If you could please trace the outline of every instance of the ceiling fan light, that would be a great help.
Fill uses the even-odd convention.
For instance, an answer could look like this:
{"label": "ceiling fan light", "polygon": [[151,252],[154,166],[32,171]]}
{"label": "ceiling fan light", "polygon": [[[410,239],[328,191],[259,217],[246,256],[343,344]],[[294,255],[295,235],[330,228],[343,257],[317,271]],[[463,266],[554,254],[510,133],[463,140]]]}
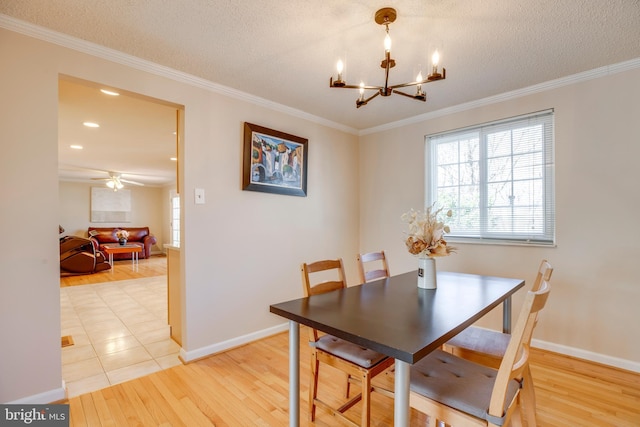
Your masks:
{"label": "ceiling fan light", "polygon": [[115,187],[115,184],[113,180],[110,180],[106,182],[106,186],[112,189]]}

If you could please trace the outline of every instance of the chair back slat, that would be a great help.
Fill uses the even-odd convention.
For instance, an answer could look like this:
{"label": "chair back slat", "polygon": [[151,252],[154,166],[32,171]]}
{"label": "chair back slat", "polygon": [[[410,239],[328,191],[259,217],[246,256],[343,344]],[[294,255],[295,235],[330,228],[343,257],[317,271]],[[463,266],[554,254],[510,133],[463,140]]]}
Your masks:
{"label": "chair back slat", "polygon": [[496,379],[491,398],[489,410],[489,414],[498,417],[503,416],[505,404],[508,382],[513,379],[521,379],[523,370],[527,367],[529,353],[529,349],[533,331],[535,327],[538,313],[543,309],[547,301],[550,290],[549,281],[542,280],[537,291],[529,291],[527,295],[513,332],[508,346],[499,368]]}
{"label": "chair back slat", "polygon": [[[346,282],[343,262],[341,258],[334,260],[323,260],[310,263],[302,263],[301,270],[304,296],[308,297],[313,295],[317,295],[336,290],[346,288]],[[309,337],[311,341],[317,341],[319,337],[317,329],[309,328]]]}
{"label": "chair back slat", "polygon": [[345,288],[344,282],[340,281],[327,281],[318,284],[309,288],[305,295],[306,297],[314,295],[317,295],[336,290]]}
{"label": "chair back slat", "polygon": [[[384,278],[390,277],[390,274],[387,259],[384,251],[380,251],[378,252],[371,252],[358,255],[357,259],[358,263],[358,269],[361,283],[365,283]],[[367,271],[365,267],[366,263],[374,263],[371,270]]]}
{"label": "chair back slat", "polygon": [[552,272],[553,274],[553,269],[550,263],[545,259],[543,259],[540,265],[533,285],[530,289],[534,292],[537,291],[540,287],[543,280],[549,282],[551,278]]}

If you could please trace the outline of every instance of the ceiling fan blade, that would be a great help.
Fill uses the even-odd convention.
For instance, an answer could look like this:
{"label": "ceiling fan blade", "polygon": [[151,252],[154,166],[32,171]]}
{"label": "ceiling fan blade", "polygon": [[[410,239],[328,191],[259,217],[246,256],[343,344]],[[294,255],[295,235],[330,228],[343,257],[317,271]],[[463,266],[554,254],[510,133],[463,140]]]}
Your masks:
{"label": "ceiling fan blade", "polygon": [[140,186],[144,186],[144,184],[139,182],[133,181],[128,180],[120,178],[120,180],[121,182],[130,184]]}

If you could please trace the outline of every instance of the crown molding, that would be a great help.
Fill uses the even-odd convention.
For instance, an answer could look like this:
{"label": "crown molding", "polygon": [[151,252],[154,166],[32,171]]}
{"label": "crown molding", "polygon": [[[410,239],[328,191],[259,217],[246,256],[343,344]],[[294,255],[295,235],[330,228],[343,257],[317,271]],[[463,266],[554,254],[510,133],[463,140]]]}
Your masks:
{"label": "crown molding", "polygon": [[199,88],[296,117],[354,135],[359,134],[357,129],[322,118],[303,111],[259,97],[180,71],[84,40],[35,25],[0,13],[0,27],[21,34],[113,62]]}

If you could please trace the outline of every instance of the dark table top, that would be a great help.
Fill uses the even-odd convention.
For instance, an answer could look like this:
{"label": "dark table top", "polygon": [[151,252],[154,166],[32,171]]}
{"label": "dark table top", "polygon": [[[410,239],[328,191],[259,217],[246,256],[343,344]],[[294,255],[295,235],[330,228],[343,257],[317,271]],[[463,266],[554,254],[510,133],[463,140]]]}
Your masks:
{"label": "dark table top", "polygon": [[417,273],[414,271],[373,282],[328,293],[271,305],[270,312],[409,363],[413,364],[457,334],[503,302],[524,285],[524,280],[446,272],[437,272],[437,289],[432,290],[417,288]]}

